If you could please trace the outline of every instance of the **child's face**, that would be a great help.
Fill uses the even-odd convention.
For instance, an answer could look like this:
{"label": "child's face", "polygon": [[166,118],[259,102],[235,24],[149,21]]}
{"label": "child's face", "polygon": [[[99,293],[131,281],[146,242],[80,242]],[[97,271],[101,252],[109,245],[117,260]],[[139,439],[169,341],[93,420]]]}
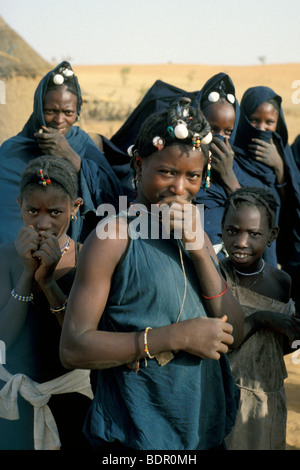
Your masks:
{"label": "child's face", "polygon": [[211,129],[214,134],[222,135],[224,137],[230,137],[234,129],[235,121],[235,111],[233,106],[229,102],[223,101],[225,102],[218,102],[210,105],[203,110],[203,112],[210,125]]}
{"label": "child's face", "polygon": [[236,209],[230,207],[225,218],[222,230],[222,236],[224,244],[229,256],[236,267],[241,266],[247,267],[252,265],[256,260],[260,259],[267,245],[268,241],[273,241],[277,234],[277,228],[270,228],[265,207],[258,207],[247,205],[242,205]]}
{"label": "child's face", "polygon": [[137,168],[137,172],[140,176],[138,192],[136,201],[145,205],[154,204],[168,197],[178,196],[190,202],[195,196],[200,188],[205,160],[203,153],[198,149],[186,151],[176,145],[168,147],[154,153],[145,158],[140,158],[140,167]]}
{"label": "child's face", "polygon": [[249,118],[251,124],[256,128],[264,131],[268,130],[272,132],[276,131],[279,114],[278,112],[272,104],[264,102],[255,110]]}
{"label": "child's face", "polygon": [[41,237],[44,231],[46,231],[51,233],[59,239],[63,239],[69,226],[71,216],[77,212],[78,208],[72,205],[69,197],[57,188],[49,186],[26,191],[22,198],[21,212],[24,223],[27,226],[31,225]]}

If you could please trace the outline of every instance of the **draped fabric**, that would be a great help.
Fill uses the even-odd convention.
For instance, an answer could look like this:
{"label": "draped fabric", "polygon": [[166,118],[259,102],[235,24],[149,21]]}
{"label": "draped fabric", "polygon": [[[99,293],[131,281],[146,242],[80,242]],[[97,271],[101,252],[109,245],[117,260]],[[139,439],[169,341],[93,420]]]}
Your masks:
{"label": "draped fabric", "polygon": [[[17,201],[20,178],[29,161],[43,154],[34,135],[41,127],[46,125],[43,112],[43,103],[51,74],[64,64],[72,68],[68,62],[63,62],[46,74],[39,84],[34,94],[33,112],[20,133],[4,142],[0,148],[0,243],[14,240],[22,224],[20,210]],[[79,181],[80,195],[85,202],[80,209],[80,215],[76,221],[71,223],[69,232],[74,240],[83,239],[93,227],[88,225],[90,219],[93,220],[98,206],[103,203],[110,203],[116,206],[118,202],[118,197],[122,192],[120,182],[107,160],[87,133],[77,126],[72,126],[66,137],[70,147],[81,157],[81,169],[79,173]],[[75,80],[78,96],[78,103],[77,114],[80,115],[81,105],[81,92],[76,75]]]}
{"label": "draped fabric", "polygon": [[[73,439],[73,444],[84,445],[86,441],[82,433],[82,429],[84,418],[88,410],[92,396],[89,371],[70,371],[62,366],[59,355],[59,346],[61,331],[61,327],[55,317],[49,310],[49,304],[43,292],[33,288],[33,302],[30,302],[24,324],[15,340],[7,350],[6,361],[3,368],[0,367],[0,450],[11,450],[55,449],[66,444],[66,440]],[[74,280],[79,252],[79,246],[77,242],[75,254],[75,266],[57,280],[58,286],[67,297]],[[70,418],[70,404],[75,407]],[[72,427],[67,420],[72,421]]]}
{"label": "draped fabric", "polygon": [[300,170],[300,135],[298,135],[295,139],[291,147],[296,164],[297,165],[299,170]]}
{"label": "draped fabric", "polygon": [[[248,185],[262,187],[266,188],[273,193],[279,205],[278,214],[278,221],[280,228],[280,232],[277,244],[276,253],[274,253],[274,261],[279,261],[283,266],[288,267],[289,265],[300,266],[300,173],[295,162],[291,149],[288,142],[288,132],[281,106],[281,97],[268,87],[260,86],[248,88],[241,101],[241,113],[234,146],[235,156],[235,160],[241,172],[239,181],[242,186]],[[288,200],[283,209],[278,189],[276,185],[276,177],[273,169],[257,161],[250,156],[248,150],[248,146],[252,138],[258,138],[268,142],[272,139],[282,157],[284,164],[286,187],[286,192],[288,196]],[[249,121],[249,116],[263,103],[271,99],[275,99],[279,106],[279,117],[276,132],[264,131],[254,128]]]}
{"label": "draped fabric", "polygon": [[[226,355],[218,361],[208,359],[204,359],[182,352],[174,353],[173,359],[162,367],[156,359],[141,360],[138,372],[127,365],[98,371],[97,388],[96,394],[85,424],[85,432],[89,440],[97,448],[116,441],[128,448],[143,450],[162,450],[207,449],[219,446],[234,423],[238,397],[237,390],[232,379]],[[184,294],[184,276],[180,260],[179,248],[175,240],[143,238],[139,238],[138,225],[134,225],[134,218],[129,224],[130,241],[128,250],[119,270],[115,273],[107,305],[103,314],[100,329],[117,332],[141,331],[150,325],[155,328],[176,322],[181,307]],[[179,321],[206,315],[199,291],[197,276],[192,262],[182,247],[187,283],[187,293],[181,316]]]}
{"label": "draped fabric", "polygon": [[[225,202],[227,198],[227,194],[223,188],[219,183],[215,182],[212,173],[210,188],[205,189],[203,181],[200,189],[196,196],[195,201],[199,204],[204,204],[204,228],[210,239],[213,245],[217,245],[221,243],[221,220]],[[205,103],[209,93],[218,89],[222,81],[223,81],[226,94],[229,93],[235,96],[235,88],[231,78],[225,73],[222,72],[215,75],[208,80],[200,91],[197,97],[201,109]],[[238,100],[236,99],[233,105],[235,110],[236,117],[233,131],[230,137],[229,142],[231,146],[233,145],[239,120],[240,110]],[[239,171],[236,165],[233,161],[233,169],[237,177]],[[218,258],[224,257],[223,251],[219,251]]]}
{"label": "draped fabric", "polygon": [[[151,87],[140,102],[121,127],[111,138],[110,140],[104,139],[104,148],[106,157],[116,173],[120,176],[122,184],[125,188],[124,190],[132,199],[133,195],[133,190],[131,182],[132,179],[130,167],[130,159],[127,153],[127,149],[134,143],[143,122],[152,114],[158,112],[162,112],[166,110],[181,97],[188,97],[193,101],[196,99],[198,92],[188,92],[158,79]],[[111,156],[112,146],[116,146],[119,150],[118,158],[116,161],[116,152]]]}

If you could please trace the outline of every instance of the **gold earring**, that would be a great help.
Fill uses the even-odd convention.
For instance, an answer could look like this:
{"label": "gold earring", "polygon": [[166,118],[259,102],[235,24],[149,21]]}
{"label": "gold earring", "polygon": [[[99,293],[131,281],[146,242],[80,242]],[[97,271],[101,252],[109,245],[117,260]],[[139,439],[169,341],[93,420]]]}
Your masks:
{"label": "gold earring", "polygon": [[71,217],[71,221],[76,221],[77,220],[77,216],[76,215],[72,215]]}

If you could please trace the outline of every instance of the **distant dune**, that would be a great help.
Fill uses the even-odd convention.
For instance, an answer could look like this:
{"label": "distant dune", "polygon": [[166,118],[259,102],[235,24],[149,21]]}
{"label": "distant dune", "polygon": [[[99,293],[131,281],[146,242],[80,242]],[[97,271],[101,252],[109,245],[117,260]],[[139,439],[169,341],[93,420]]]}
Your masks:
{"label": "distant dune", "polygon": [[[199,90],[210,77],[219,72],[224,72],[230,75],[235,85],[237,97],[240,100],[245,90],[250,86],[263,85],[273,88],[283,99],[283,107],[289,131],[289,140],[291,144],[300,131],[300,105],[292,104],[292,94],[296,91],[292,87],[293,82],[300,79],[300,64],[261,65],[253,66],[212,66],[187,64],[135,65],[126,64],[122,65],[97,65],[73,66],[79,80],[85,99],[81,121],[79,125],[88,132],[95,132],[110,137],[122,124],[128,114],[138,103],[152,84],[158,79],[165,81],[188,91]],[[32,111],[34,91],[41,77],[29,78],[19,76],[5,80],[6,86],[6,105],[0,105],[0,142],[20,131]]]}

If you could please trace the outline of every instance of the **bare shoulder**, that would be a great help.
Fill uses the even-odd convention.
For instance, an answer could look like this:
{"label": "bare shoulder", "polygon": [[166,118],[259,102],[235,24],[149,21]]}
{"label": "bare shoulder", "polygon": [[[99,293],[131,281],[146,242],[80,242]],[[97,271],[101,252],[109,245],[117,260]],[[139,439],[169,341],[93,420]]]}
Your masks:
{"label": "bare shoulder", "polygon": [[122,218],[114,218],[96,227],[89,235],[81,247],[78,267],[84,266],[88,267],[89,272],[104,270],[111,272],[118,264],[126,252],[129,240],[128,233],[128,225],[126,219]]}

